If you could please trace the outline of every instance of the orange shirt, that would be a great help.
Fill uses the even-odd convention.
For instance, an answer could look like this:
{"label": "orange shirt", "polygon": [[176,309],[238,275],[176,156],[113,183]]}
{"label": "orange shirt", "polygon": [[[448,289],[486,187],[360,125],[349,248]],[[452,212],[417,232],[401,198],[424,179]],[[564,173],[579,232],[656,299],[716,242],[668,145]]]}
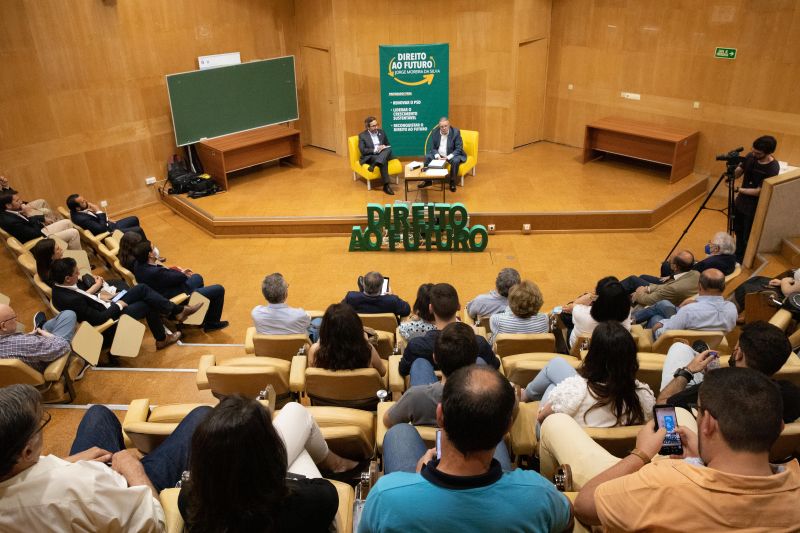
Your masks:
{"label": "orange shirt", "polygon": [[598,515],[606,531],[698,532],[729,530],[749,532],[782,532],[797,531],[800,527],[800,466],[796,459],[779,467],[773,465],[773,470],[783,470],[770,476],[748,476],[734,475],[679,460],[665,458],[646,465],[636,473],[603,483],[595,491],[595,501]]}

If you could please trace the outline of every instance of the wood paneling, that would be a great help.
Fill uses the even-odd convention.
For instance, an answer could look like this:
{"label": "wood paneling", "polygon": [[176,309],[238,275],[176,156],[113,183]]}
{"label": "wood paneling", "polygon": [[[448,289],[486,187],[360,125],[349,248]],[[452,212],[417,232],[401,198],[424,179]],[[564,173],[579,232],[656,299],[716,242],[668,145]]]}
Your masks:
{"label": "wood paneling", "polygon": [[544,113],[546,82],[547,50],[548,39],[541,38],[519,44],[517,55],[516,82],[515,128],[514,147],[542,140],[542,124]]}
{"label": "wood paneling", "polygon": [[[794,1],[713,3],[709,2],[661,2],[654,0],[560,0],[553,3],[548,70],[548,83],[544,135],[546,139],[581,147],[584,126],[599,118],[612,115],[669,125],[678,125],[701,132],[695,172],[717,174],[725,169],[713,156],[740,145],[749,148],[752,141],[761,134],[774,134],[778,140],[777,159],[800,161],[800,104],[793,89],[800,81],[800,4]],[[716,46],[738,48],[736,60],[714,59],[713,53]],[[620,92],[641,93],[641,101],[622,100]],[[700,103],[700,109],[692,108],[695,101]]]}
{"label": "wood paneling", "polygon": [[285,55],[295,50],[293,3],[276,0],[178,0],[167,2],[152,0],[105,2],[89,0],[66,2],[55,0],[11,0],[0,3],[0,56],[4,68],[0,85],[0,169],[27,198],[43,197],[60,206],[68,194],[79,191],[95,201],[106,199],[112,212],[152,202],[153,196],[143,181],[149,176],[164,177],[167,158],[175,149],[164,78],[166,74],[196,69],[196,56],[215,53],[239,51],[244,61]]}

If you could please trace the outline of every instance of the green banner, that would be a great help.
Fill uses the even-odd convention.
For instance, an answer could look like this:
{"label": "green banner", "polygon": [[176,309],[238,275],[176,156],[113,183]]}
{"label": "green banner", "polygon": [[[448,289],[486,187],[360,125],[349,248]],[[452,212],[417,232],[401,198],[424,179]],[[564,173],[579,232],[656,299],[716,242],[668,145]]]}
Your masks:
{"label": "green banner", "polygon": [[393,156],[418,156],[425,153],[428,135],[437,125],[439,118],[448,114],[449,102],[449,43],[441,44],[411,45],[380,45],[379,50],[381,92],[382,126],[391,142]]}

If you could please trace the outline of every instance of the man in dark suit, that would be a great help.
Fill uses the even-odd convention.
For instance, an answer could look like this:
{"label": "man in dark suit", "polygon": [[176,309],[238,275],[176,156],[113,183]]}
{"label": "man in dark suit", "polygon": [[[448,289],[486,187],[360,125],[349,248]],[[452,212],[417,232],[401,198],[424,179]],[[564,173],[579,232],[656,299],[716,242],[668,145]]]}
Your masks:
{"label": "man in dark suit", "polygon": [[188,269],[182,269],[178,267],[167,268],[157,263],[158,258],[154,252],[152,245],[149,241],[143,241],[134,246],[135,267],[133,272],[139,284],[145,284],[166,298],[172,298],[183,293],[189,294],[196,291],[210,300],[209,307],[203,323],[204,330],[208,332],[225,328],[230,323],[220,320],[224,304],[225,288],[219,285],[204,286],[204,281],[201,275],[195,273]]}
{"label": "man in dark suit", "polygon": [[123,232],[132,231],[140,234],[145,241],[146,236],[140,225],[138,217],[132,216],[123,218],[118,221],[113,221],[107,218],[106,213],[102,212],[98,206],[85,200],[80,194],[71,194],[67,199],[66,203],[69,210],[72,222],[84,229],[88,230],[94,235],[99,235],[105,232],[112,232],[118,229]]}
{"label": "man in dark suit", "polygon": [[51,278],[55,283],[52,293],[52,303],[59,311],[68,310],[75,312],[78,321],[86,321],[92,325],[100,325],[110,319],[114,320],[124,313],[138,320],[145,318],[149,328],[156,341],[156,348],[161,349],[181,339],[181,333],[177,332],[167,335],[161,317],[163,315],[173,318],[176,322],[181,322],[197,311],[202,305],[186,306],[174,304],[146,285],[140,284],[133,287],[117,302],[111,302],[82,290],[77,285],[80,275],[76,262],[71,258],[64,258],[54,261],[51,270]]}
{"label": "man in dark suit", "polygon": [[80,236],[77,230],[73,227],[71,222],[66,220],[60,220],[51,224],[46,224],[44,216],[40,214],[35,214],[36,210],[24,203],[17,193],[0,195],[0,225],[3,229],[22,243],[47,236],[54,236],[66,241],[69,250],[81,250]]}
{"label": "man in dark suit", "polygon": [[366,130],[359,134],[359,138],[360,164],[369,164],[369,171],[372,172],[376,166],[380,169],[381,176],[383,181],[383,190],[385,194],[395,195],[389,183],[388,164],[392,157],[389,141],[384,131],[378,128],[378,122],[375,117],[370,116],[365,119]]}
{"label": "man in dark suit", "polygon": [[[431,161],[436,160],[445,159],[450,166],[449,180],[451,193],[456,191],[456,181],[460,165],[466,161],[466,155],[463,150],[463,143],[462,138],[458,129],[451,126],[447,117],[442,117],[439,122],[438,127],[431,135],[431,148],[426,157],[425,166],[428,166]],[[432,185],[432,181],[426,181],[421,183],[418,187],[422,188]]]}

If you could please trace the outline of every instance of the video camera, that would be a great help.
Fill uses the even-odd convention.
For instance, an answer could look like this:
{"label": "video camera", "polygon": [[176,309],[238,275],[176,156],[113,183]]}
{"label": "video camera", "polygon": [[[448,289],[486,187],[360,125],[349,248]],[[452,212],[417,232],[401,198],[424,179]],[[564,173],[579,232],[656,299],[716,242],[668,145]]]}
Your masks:
{"label": "video camera", "polygon": [[745,159],[739,155],[744,149],[743,147],[739,147],[739,148],[732,150],[725,154],[717,155],[715,159],[717,161],[726,161],[728,165],[737,165]]}

